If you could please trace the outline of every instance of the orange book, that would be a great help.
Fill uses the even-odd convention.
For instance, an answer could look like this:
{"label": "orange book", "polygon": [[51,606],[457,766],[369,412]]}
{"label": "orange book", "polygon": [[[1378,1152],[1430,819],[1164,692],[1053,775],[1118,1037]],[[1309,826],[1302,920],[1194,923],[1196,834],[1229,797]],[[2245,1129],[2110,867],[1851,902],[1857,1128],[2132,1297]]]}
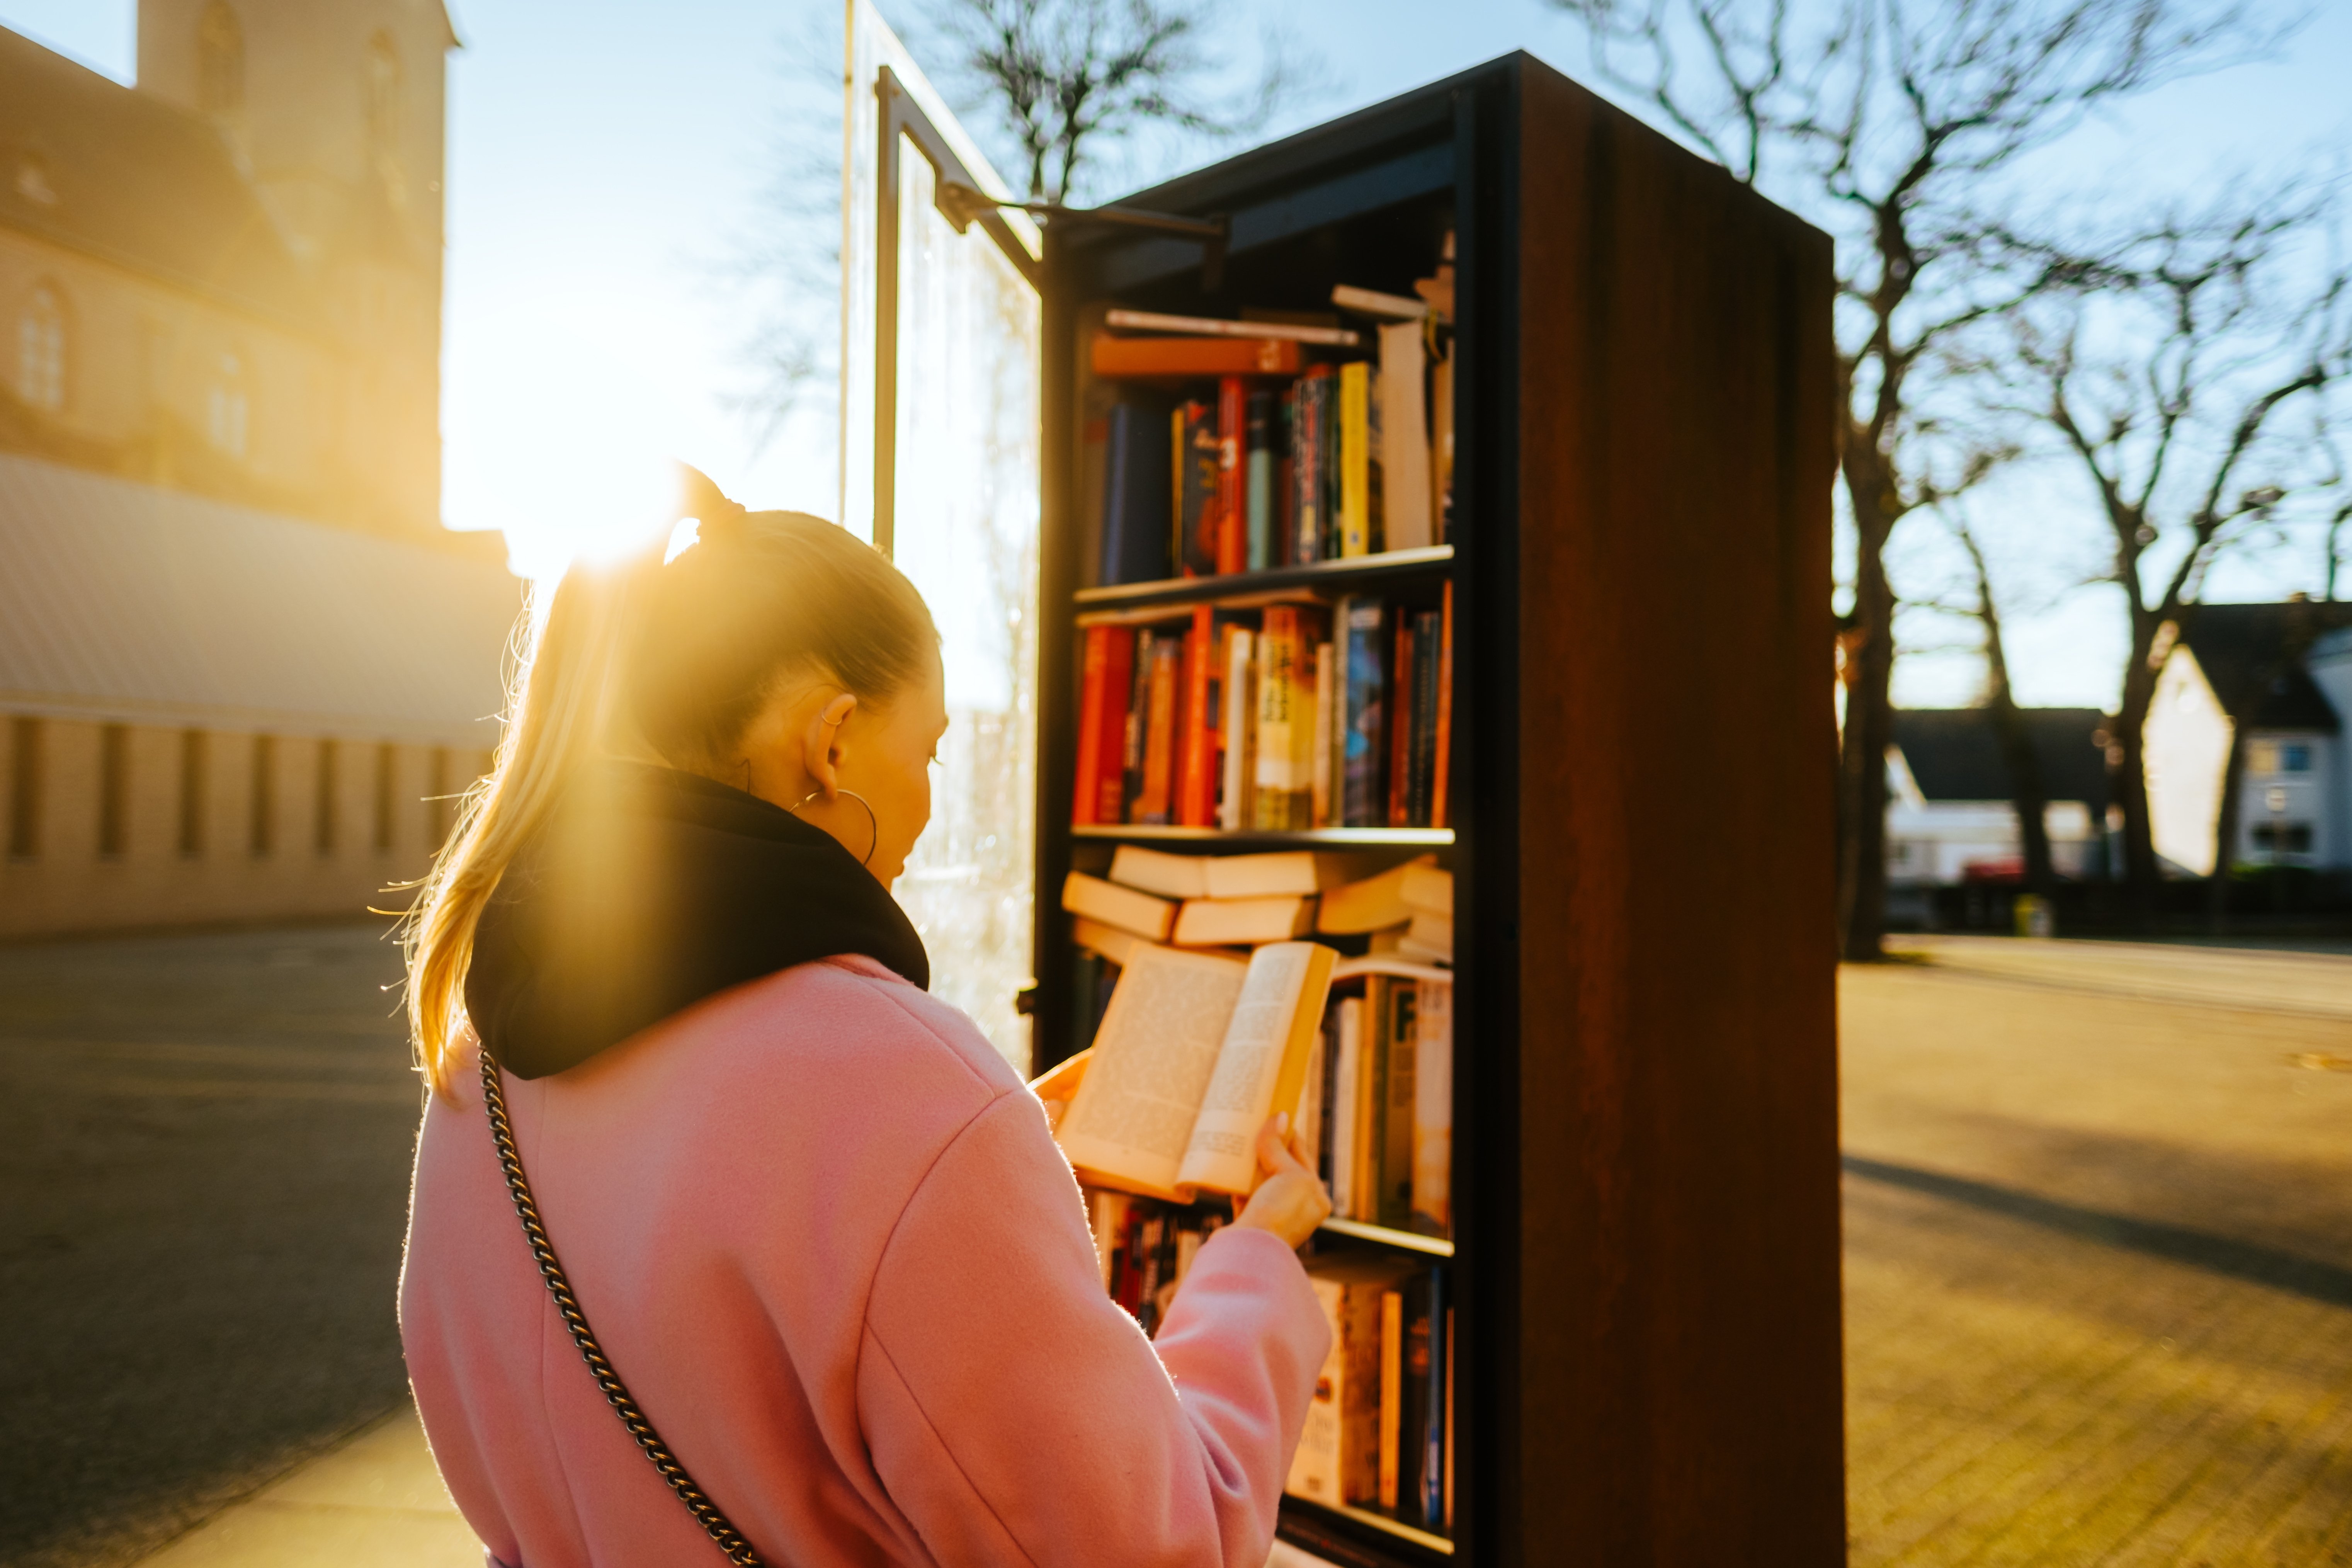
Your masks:
{"label": "orange book", "polygon": [[1184,377],[1244,375],[1296,375],[1304,368],[1300,344],[1291,341],[1213,338],[1123,338],[1097,333],[1091,345],[1092,373],[1098,377]]}
{"label": "orange book", "polygon": [[1434,761],[1430,803],[1430,826],[1442,828],[1449,826],[1448,799],[1453,667],[1454,605],[1453,584],[1449,579],[1444,586],[1441,611],[1441,646],[1435,710]]}
{"label": "orange book", "polygon": [[[1089,684],[1087,700],[1095,703],[1095,802],[1092,817],[1080,819],[1107,825],[1125,822],[1128,710],[1132,696],[1136,637],[1132,628],[1116,626],[1089,628],[1089,636],[1097,631],[1104,634],[1105,663],[1098,693]],[[1083,744],[1087,728],[1086,710],[1082,708],[1081,740]]]}
{"label": "orange book", "polygon": [[1108,668],[1110,626],[1097,626],[1086,629],[1076,766],[1072,805],[1073,825],[1089,825],[1098,822],[1101,735],[1103,720],[1104,683]]}
{"label": "orange book", "polygon": [[1384,708],[1390,753],[1388,820],[1390,827],[1410,826],[1408,804],[1412,758],[1411,740],[1412,707],[1413,628],[1410,614],[1394,612],[1395,627],[1392,634],[1393,670],[1390,697]]}
{"label": "orange book", "polygon": [[1218,437],[1219,445],[1217,571],[1222,576],[1239,574],[1247,568],[1247,533],[1243,450],[1246,413],[1246,384],[1239,375],[1227,375],[1220,381],[1218,402]]}
{"label": "orange book", "polygon": [[1192,627],[1186,639],[1183,719],[1184,740],[1177,817],[1180,826],[1215,826],[1217,788],[1221,774],[1220,747],[1212,689],[1217,675],[1213,607],[1205,605],[1194,607]]}
{"label": "orange book", "polygon": [[1142,779],[1135,813],[1137,823],[1166,826],[1171,822],[1176,758],[1174,754],[1179,737],[1176,721],[1181,645],[1174,639],[1155,639],[1146,693]]}

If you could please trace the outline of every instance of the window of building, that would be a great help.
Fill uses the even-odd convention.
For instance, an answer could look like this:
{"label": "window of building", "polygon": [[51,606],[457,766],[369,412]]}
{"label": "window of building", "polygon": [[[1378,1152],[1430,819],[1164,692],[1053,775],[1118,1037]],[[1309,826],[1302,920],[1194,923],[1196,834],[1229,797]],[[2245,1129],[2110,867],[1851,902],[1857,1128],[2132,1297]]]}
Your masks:
{"label": "window of building", "polygon": [[2252,826],[2251,837],[2257,850],[2272,854],[2307,855],[2311,852],[2314,840],[2313,826],[2305,822],[2258,822]]}
{"label": "window of building", "polygon": [[102,858],[120,858],[127,848],[130,798],[130,733],[127,725],[109,724],[100,729],[98,852]]}
{"label": "window of building", "polygon": [[242,459],[247,453],[249,434],[249,402],[243,361],[234,353],[220,357],[214,381],[207,392],[207,437],[212,447],[226,455]]}
{"label": "window of building", "polygon": [[318,745],[313,817],[313,847],[317,854],[327,857],[334,852],[338,837],[338,744],[333,739],[321,739]]}
{"label": "window of building", "polygon": [[32,718],[14,718],[10,722],[9,787],[7,853],[14,858],[32,858],[38,855],[42,823],[45,731],[41,720]]}
{"label": "window of building", "polygon": [[390,851],[394,846],[397,762],[397,747],[385,742],[376,747],[373,790],[373,847],[379,852]]}
{"label": "window of building", "polygon": [[452,821],[450,751],[445,747],[435,747],[430,753],[427,799],[428,825],[428,841],[436,851],[446,839]]}
{"label": "window of building", "polygon": [[177,845],[180,855],[190,858],[200,857],[205,849],[207,804],[208,738],[203,730],[189,729],[181,735]]}
{"label": "window of building", "polygon": [[2248,773],[2256,776],[2309,773],[2312,767],[2312,747],[2306,742],[2284,742],[2265,740],[2248,742],[2245,762]]}
{"label": "window of building", "polygon": [[24,401],[37,408],[54,413],[63,409],[66,393],[67,328],[63,303],[57,290],[47,284],[36,287],[25,306],[18,321],[18,390]]}
{"label": "window of building", "polygon": [[241,26],[233,9],[222,0],[213,0],[198,21],[198,103],[203,111],[216,115],[233,115],[242,110],[245,94],[245,55]]}
{"label": "window of building", "polygon": [[253,737],[251,758],[251,786],[249,801],[249,852],[257,858],[269,856],[275,847],[276,804],[276,754],[275,737],[264,734]]}
{"label": "window of building", "polygon": [[2307,743],[2289,742],[2278,746],[2278,772],[2293,773],[2309,772],[2311,765],[2311,750]]}
{"label": "window of building", "polygon": [[371,152],[378,157],[390,156],[396,149],[399,132],[402,68],[395,44],[388,32],[379,30],[370,39],[365,52],[363,90],[367,134]]}

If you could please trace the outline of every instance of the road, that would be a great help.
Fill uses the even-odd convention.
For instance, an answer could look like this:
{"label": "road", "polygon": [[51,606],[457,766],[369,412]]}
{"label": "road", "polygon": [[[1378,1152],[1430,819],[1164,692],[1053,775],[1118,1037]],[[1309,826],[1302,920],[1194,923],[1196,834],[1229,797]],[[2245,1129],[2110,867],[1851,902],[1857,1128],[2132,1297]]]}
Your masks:
{"label": "road", "polygon": [[399,978],[397,955],[376,930],[342,927],[0,948],[0,1560],[17,1568],[123,1563],[396,1405],[406,1394],[393,1309],[418,1095],[387,984]]}
{"label": "road", "polygon": [[2315,1565],[2352,1563],[2352,959],[2116,944],[1947,939],[1921,945],[1927,962],[1847,970],[1843,977],[1850,1527],[1857,1565],[2053,1564]]}

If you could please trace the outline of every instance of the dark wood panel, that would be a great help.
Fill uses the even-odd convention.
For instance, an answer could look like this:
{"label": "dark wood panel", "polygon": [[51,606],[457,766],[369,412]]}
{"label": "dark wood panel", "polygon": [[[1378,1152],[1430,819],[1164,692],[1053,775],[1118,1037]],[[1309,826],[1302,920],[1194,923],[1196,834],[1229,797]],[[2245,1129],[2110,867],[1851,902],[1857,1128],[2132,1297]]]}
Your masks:
{"label": "dark wood panel", "polygon": [[1675,1565],[1838,1563],[1844,1554],[1832,890],[1830,253],[1824,237],[1545,68],[1519,67],[1517,517],[1518,1216],[1516,1516],[1497,1521],[1517,1560]]}

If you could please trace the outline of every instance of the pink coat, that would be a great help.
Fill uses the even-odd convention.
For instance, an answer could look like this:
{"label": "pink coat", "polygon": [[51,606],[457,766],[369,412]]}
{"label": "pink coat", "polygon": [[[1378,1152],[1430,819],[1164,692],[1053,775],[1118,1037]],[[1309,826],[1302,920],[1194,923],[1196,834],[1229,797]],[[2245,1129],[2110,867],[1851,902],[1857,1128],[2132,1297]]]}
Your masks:
{"label": "pink coat", "polygon": [[[1268,1554],[1278,1495],[1329,1336],[1298,1259],[1269,1233],[1227,1228],[1203,1246],[1155,1342],[1105,1296],[1080,1195],[1035,1100],[964,1016],[864,958],[847,957],[799,966],[719,994],[552,1079],[505,1081],[520,1148],[551,1237],[607,1354],[686,1468],[772,1564],[1205,1564],[1260,1568]],[[401,1298],[402,1334],[423,1424],[453,1498],[494,1559],[523,1568],[723,1562],[608,1407],[550,1302],[509,1204],[469,1065],[455,1107],[435,1098],[423,1121]]]}

